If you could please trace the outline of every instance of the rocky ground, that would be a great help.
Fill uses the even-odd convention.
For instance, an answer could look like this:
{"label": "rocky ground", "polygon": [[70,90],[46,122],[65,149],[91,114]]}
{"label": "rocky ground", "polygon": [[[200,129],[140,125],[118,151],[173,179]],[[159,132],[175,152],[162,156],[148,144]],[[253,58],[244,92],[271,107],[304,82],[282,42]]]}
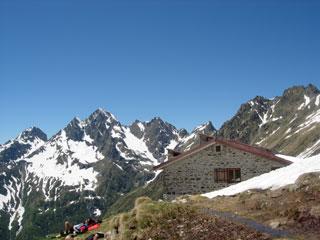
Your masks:
{"label": "rocky ground", "polygon": [[[232,221],[222,217],[216,217],[206,213],[189,208],[185,206],[180,209],[175,217],[167,218],[160,217],[148,228],[144,230],[142,236],[135,239],[177,239],[215,239],[219,240],[232,239],[236,240],[241,239],[251,240],[258,239],[264,240],[271,239],[270,236],[264,234],[256,230],[252,229],[241,223]],[[136,238],[129,238],[134,239]]]}
{"label": "rocky ground", "polygon": [[207,207],[216,211],[231,213],[235,215],[254,220],[267,226],[280,230],[286,230],[292,233],[299,239],[320,239],[320,173],[309,173],[303,175],[297,180],[295,184],[278,189],[274,191],[268,190],[251,190],[232,196],[217,197],[213,199],[208,199],[200,197],[193,197],[193,204],[202,207]]}

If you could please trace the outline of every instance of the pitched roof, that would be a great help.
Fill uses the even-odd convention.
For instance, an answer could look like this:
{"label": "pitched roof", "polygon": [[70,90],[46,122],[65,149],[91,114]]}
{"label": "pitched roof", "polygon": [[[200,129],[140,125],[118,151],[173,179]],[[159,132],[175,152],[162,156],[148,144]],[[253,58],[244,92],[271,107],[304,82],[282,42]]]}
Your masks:
{"label": "pitched roof", "polygon": [[270,150],[249,145],[233,140],[227,140],[215,138],[207,142],[205,142],[193,148],[188,151],[182,153],[175,157],[171,158],[164,162],[154,167],[154,170],[158,170],[174,162],[208,147],[216,143],[218,143],[226,146],[256,155],[260,157],[278,162],[284,165],[290,165],[292,162],[276,156]]}

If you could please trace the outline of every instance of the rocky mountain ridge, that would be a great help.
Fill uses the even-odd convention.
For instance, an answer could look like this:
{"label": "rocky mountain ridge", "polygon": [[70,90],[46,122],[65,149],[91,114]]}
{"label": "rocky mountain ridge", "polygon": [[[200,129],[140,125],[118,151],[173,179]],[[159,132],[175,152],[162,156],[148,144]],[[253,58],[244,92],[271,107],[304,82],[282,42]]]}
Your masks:
{"label": "rocky mountain ridge", "polygon": [[270,99],[266,99],[259,96],[242,105],[234,117],[230,120],[225,122],[218,132],[218,137],[227,138],[238,140],[245,143],[267,148],[280,153],[290,155],[302,157],[308,157],[319,152],[320,146],[320,92],[313,84],[306,87],[298,86],[285,90],[283,96]]}
{"label": "rocky mountain ridge", "polygon": [[186,151],[199,143],[199,133],[238,140],[247,143],[269,148],[281,153],[308,157],[320,151],[319,145],[320,109],[319,105],[320,97],[319,90],[311,85],[306,87],[294,87],[285,91],[283,96],[272,99],[257,97],[242,105],[234,117],[228,121],[217,131],[210,121],[195,128],[193,132],[189,133],[184,129],[178,130],[173,126],[157,117],[149,121],[141,122],[137,120],[131,126],[124,126],[110,113],[101,109],[96,110],[85,120],[75,118],[62,130],[48,140],[45,134],[39,129],[32,127],[21,134],[14,140],[8,142],[0,147],[0,210],[0,234],[8,239],[22,239],[34,232],[34,239],[38,239],[50,231],[60,231],[60,223],[67,219],[73,222],[77,222],[89,216],[102,214],[122,195],[142,185],[154,176],[152,167],[166,160],[166,148],[174,149],[180,151]]}

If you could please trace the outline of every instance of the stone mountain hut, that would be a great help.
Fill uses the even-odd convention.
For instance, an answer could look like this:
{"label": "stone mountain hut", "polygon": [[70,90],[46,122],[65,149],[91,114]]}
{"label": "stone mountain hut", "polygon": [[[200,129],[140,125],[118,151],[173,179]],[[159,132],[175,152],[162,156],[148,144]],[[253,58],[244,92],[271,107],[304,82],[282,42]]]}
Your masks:
{"label": "stone mountain hut", "polygon": [[275,169],[286,166],[291,164],[291,162],[282,158],[276,156],[269,150],[252,146],[233,140],[226,140],[215,138],[211,136],[200,134],[200,145],[193,148],[188,151],[182,153],[177,151],[168,149],[168,160],[154,167],[154,170],[162,170],[165,188],[164,199],[171,199],[181,195],[190,194],[199,194],[214,191],[268,172]]}

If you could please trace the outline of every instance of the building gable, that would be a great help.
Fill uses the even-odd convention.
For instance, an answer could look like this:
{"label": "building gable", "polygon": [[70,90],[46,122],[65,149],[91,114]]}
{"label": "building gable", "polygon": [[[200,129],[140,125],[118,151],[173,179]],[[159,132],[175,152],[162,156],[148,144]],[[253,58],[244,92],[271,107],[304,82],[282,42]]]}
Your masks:
{"label": "building gable", "polygon": [[[193,148],[183,153],[180,153],[170,158],[166,161],[154,167],[154,170],[158,170],[168,166],[169,165],[177,161],[184,159],[184,158],[203,150],[211,146],[216,144],[220,144],[226,146],[245,152],[253,154],[262,158],[269,159],[267,160],[275,161],[283,165],[284,166],[290,165],[292,163],[291,162],[282,158],[276,156],[269,150],[257,147],[252,146],[233,140],[226,140],[210,137],[207,137],[207,141],[203,141],[200,145]],[[201,137],[203,140],[206,135],[202,134],[201,133]],[[170,150],[168,151],[172,151],[174,150]]]}

